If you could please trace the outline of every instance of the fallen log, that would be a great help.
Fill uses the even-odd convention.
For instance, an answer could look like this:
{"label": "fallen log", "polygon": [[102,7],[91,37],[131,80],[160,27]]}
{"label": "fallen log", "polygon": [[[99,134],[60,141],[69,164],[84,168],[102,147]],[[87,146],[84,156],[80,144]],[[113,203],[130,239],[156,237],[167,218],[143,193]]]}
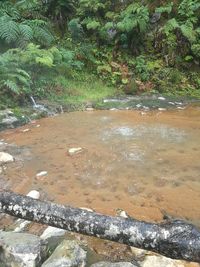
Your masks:
{"label": "fallen log", "polygon": [[0,211],[7,214],[20,218],[52,226],[81,234],[92,236],[125,244],[131,246],[155,252],[174,259],[181,259],[189,261],[200,262],[200,233],[199,229],[192,225],[180,220],[167,221],[159,224],[144,222],[129,218],[115,217],[107,216],[81,209],[33,199],[27,196],[19,195],[12,192],[4,191],[0,191]]}

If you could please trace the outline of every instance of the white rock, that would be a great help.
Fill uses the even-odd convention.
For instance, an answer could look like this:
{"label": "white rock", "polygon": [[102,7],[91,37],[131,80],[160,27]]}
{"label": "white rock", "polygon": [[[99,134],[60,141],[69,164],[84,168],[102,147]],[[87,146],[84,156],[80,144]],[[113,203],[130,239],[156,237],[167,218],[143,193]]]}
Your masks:
{"label": "white rock", "polygon": [[94,111],[94,108],[90,107],[88,107],[87,106],[86,111]]}
{"label": "white rock", "polygon": [[186,109],[184,108],[186,107],[177,107],[177,109],[182,110]]}
{"label": "white rock", "polygon": [[84,207],[80,207],[80,209],[85,210],[90,212],[94,212],[95,211],[89,208]]}
{"label": "white rock", "polygon": [[27,129],[23,129],[22,132],[25,133],[30,131],[30,129],[28,127]]}
{"label": "white rock", "polygon": [[32,190],[26,195],[34,199],[39,199],[40,197],[40,193],[36,190]]}
{"label": "white rock", "polygon": [[68,151],[69,155],[72,155],[80,153],[83,151],[83,148],[79,147],[75,148],[70,148]]}
{"label": "white rock", "polygon": [[40,237],[41,239],[46,240],[52,237],[64,236],[66,232],[66,230],[61,229],[49,226],[50,227],[47,227]]}
{"label": "white rock", "polygon": [[14,160],[13,156],[9,154],[4,152],[0,152],[0,163],[7,163],[15,161]]}
{"label": "white rock", "polygon": [[164,97],[158,97],[158,100],[162,100],[163,101],[167,99]]}
{"label": "white rock", "polygon": [[166,108],[158,108],[159,111],[166,111]]}
{"label": "white rock", "polygon": [[184,267],[184,265],[181,261],[173,260],[169,258],[163,257],[165,256],[159,256],[153,255],[151,256],[146,256],[144,261],[141,263],[141,267]]}
{"label": "white rock", "polygon": [[42,177],[47,175],[49,173],[46,171],[42,171],[36,174],[37,179],[38,178]]}

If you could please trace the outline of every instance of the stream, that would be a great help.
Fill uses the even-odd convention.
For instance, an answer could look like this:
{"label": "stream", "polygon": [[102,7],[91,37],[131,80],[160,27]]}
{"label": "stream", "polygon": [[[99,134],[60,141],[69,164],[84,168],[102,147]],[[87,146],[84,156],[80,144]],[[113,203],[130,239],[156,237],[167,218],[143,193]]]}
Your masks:
{"label": "stream", "polygon": [[[117,209],[123,209],[131,216],[137,219],[148,221],[161,221],[165,213],[173,217],[187,220],[200,227],[200,119],[200,106],[190,105],[185,110],[151,111],[145,112],[124,110],[76,112],[63,114],[53,117],[45,118],[19,128],[5,131],[0,133],[0,139],[17,146],[8,152],[15,153],[17,160],[13,163],[8,165],[3,174],[3,180],[7,187],[17,192],[26,194],[31,190],[35,189],[41,192],[43,199],[54,201],[58,203],[67,204],[77,207],[86,207],[105,214],[116,215]],[[80,153],[69,156],[68,149],[82,147]],[[46,171],[47,175],[39,177],[35,175],[42,171]]]}

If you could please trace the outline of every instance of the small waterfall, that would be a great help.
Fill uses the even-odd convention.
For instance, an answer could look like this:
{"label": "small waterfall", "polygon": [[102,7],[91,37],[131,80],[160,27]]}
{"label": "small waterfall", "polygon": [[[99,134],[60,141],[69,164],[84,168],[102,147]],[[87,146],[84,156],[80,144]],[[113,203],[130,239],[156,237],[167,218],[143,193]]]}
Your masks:
{"label": "small waterfall", "polygon": [[44,112],[49,116],[54,116],[55,114],[56,113],[52,111],[48,109],[48,108],[41,104],[37,104],[33,96],[30,96],[30,99],[32,103],[34,109],[40,112]]}
{"label": "small waterfall", "polygon": [[36,104],[35,98],[34,100],[33,96],[30,96],[31,101],[34,107],[35,107],[39,106]]}

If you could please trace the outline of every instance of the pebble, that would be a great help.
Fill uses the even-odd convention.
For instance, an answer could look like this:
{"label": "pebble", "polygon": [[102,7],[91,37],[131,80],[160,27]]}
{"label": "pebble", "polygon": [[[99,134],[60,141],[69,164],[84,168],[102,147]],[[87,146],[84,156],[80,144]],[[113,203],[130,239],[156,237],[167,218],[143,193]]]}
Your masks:
{"label": "pebble", "polygon": [[158,97],[158,100],[162,100],[163,101],[167,99],[164,97]]}
{"label": "pebble", "polygon": [[166,111],[168,109],[164,108],[158,108],[159,111]]}
{"label": "pebble", "polygon": [[42,177],[47,175],[49,173],[46,171],[42,171],[36,174],[37,179],[38,178]]}
{"label": "pebble", "polygon": [[94,111],[94,108],[90,107],[88,107],[87,106],[86,111]]}
{"label": "pebble", "polygon": [[35,199],[39,199],[40,198],[40,194],[39,191],[35,190],[31,190],[27,195],[27,196],[32,198]]}
{"label": "pebble", "polygon": [[84,207],[80,207],[80,209],[90,212],[94,212],[95,211],[89,208]]}
{"label": "pebble", "polygon": [[31,130],[27,128],[27,129],[22,130],[23,133],[28,132]]}
{"label": "pebble", "polygon": [[75,154],[81,153],[83,150],[83,148],[79,147],[75,148],[70,148],[68,151],[69,155],[71,155],[71,156]]}

